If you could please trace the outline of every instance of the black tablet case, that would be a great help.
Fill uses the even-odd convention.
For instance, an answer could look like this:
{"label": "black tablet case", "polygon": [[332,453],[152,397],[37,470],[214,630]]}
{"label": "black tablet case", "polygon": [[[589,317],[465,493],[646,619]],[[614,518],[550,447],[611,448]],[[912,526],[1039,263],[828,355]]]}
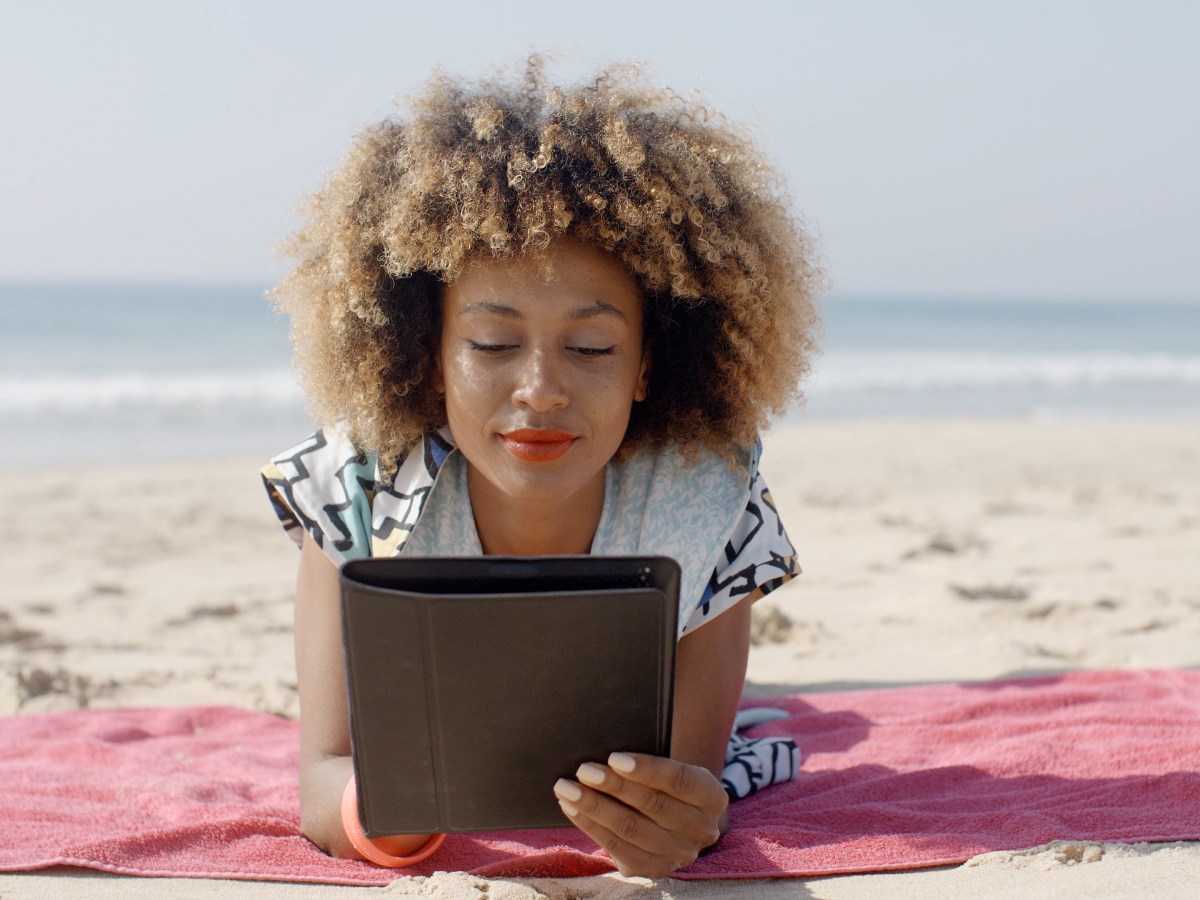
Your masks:
{"label": "black tablet case", "polygon": [[341,599],[353,759],[361,819],[367,836],[567,826],[551,790],[558,777],[571,777],[580,762],[601,761],[617,750],[669,755],[680,570],[668,557],[578,557],[377,558],[346,563],[341,570]]}

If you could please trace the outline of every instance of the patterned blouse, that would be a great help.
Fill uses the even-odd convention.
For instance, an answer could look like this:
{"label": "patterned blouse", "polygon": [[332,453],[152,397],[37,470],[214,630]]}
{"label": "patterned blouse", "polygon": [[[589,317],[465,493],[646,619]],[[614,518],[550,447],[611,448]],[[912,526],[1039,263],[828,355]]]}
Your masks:
{"label": "patterned blouse", "polygon": [[[758,466],[759,448],[745,454],[743,470],[735,472],[717,454],[707,454],[687,465],[675,453],[643,453],[607,466],[604,505],[591,553],[599,555],[661,555],[673,558],[681,565],[680,637],[749,596],[756,600],[799,574],[794,552]],[[403,458],[393,479],[383,484],[375,454],[361,454],[348,439],[335,433],[318,431],[301,444],[274,458],[262,473],[274,510],[297,545],[306,531],[335,564],[358,558],[410,555],[481,555],[465,485],[465,468],[447,429],[426,435],[421,451]]]}

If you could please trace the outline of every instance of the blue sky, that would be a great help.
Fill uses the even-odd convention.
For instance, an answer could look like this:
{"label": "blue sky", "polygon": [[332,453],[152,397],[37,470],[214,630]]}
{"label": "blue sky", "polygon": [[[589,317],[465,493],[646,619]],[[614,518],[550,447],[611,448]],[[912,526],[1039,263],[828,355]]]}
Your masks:
{"label": "blue sky", "polygon": [[43,0],[8,5],[0,38],[0,279],[271,281],[284,267],[272,249],[296,224],[295,205],[334,166],[355,130],[391,112],[395,95],[420,88],[435,63],[466,76],[518,61],[532,49],[557,54],[567,78],[614,59],[646,59],[654,81],[699,93],[733,120],[746,124],[786,176],[797,210],[817,235],[832,284],[847,293],[1200,299],[1200,118],[1195,111],[1200,74],[1200,4],[1188,2],[743,2],[475,3],[343,2],[69,2]]}

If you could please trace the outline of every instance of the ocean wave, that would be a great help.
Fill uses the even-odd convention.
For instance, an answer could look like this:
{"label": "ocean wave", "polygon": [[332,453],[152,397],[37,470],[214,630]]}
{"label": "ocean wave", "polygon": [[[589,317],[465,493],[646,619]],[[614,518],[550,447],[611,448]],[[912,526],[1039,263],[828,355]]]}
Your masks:
{"label": "ocean wave", "polygon": [[[880,393],[910,393],[945,390],[1046,390],[1158,384],[1174,389],[1200,387],[1200,356],[1153,354],[1006,354],[953,351],[830,351],[817,360],[805,391],[812,397]],[[304,398],[291,368],[179,373],[130,372],[89,375],[55,375],[39,377],[0,375],[0,415],[24,415],[120,412],[147,413],[212,409],[283,410],[302,408]]]}
{"label": "ocean wave", "polygon": [[165,411],[223,407],[289,408],[302,405],[303,399],[293,371],[281,369],[249,371],[175,373],[126,372],[95,375],[60,375],[41,377],[0,376],[0,414],[76,413],[118,411]]}
{"label": "ocean wave", "polygon": [[1003,354],[956,351],[845,352],[831,351],[817,361],[808,387],[813,394],[851,394],[881,391],[908,392],[950,389],[1050,389],[1097,388],[1113,385],[1160,383],[1172,387],[1200,385],[1200,356],[1156,354]]}

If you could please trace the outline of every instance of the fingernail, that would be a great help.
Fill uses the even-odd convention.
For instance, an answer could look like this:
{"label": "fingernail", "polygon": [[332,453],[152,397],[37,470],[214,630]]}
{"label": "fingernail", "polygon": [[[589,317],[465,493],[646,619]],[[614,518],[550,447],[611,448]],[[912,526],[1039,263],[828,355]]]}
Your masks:
{"label": "fingernail", "polygon": [[616,771],[624,773],[628,773],[633,771],[636,764],[634,758],[624,753],[617,752],[610,754],[608,760],[608,765]]}
{"label": "fingernail", "polygon": [[561,798],[572,801],[578,801],[582,796],[582,791],[580,787],[572,782],[561,778],[554,784],[554,792]]}
{"label": "fingernail", "polygon": [[606,778],[606,774],[602,768],[590,763],[583,763],[577,770],[576,774],[578,779],[583,782],[592,785],[599,785],[603,784]]}
{"label": "fingernail", "polygon": [[566,815],[573,817],[577,815],[579,811],[578,808],[565,800],[560,799],[559,802],[560,807]]}

